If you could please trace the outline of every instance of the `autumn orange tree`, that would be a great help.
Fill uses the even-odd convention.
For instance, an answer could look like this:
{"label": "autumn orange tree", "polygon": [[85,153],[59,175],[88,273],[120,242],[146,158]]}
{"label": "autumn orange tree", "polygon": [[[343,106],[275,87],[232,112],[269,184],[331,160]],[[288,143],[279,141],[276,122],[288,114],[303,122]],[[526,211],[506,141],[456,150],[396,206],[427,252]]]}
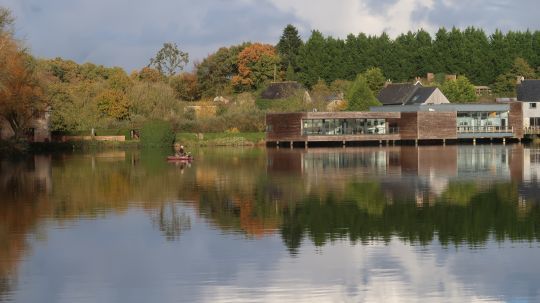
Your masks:
{"label": "autumn orange tree", "polygon": [[10,125],[15,135],[16,139],[22,137],[24,129],[28,127],[33,117],[44,111],[46,107],[43,92],[38,75],[35,71],[33,58],[20,48],[16,42],[9,33],[5,33],[0,32],[0,71],[2,71],[0,77],[0,116],[4,118]]}
{"label": "autumn orange tree", "polygon": [[156,69],[149,67],[143,67],[139,72],[135,72],[132,74],[132,78],[138,80],[145,82],[149,82],[154,83],[163,81],[163,75]]}
{"label": "autumn orange tree", "polygon": [[268,44],[255,43],[244,48],[238,55],[238,75],[235,75],[232,79],[232,83],[236,91],[242,91],[259,88],[266,82],[273,78],[275,72],[280,60],[278,55],[277,55],[274,47]]}

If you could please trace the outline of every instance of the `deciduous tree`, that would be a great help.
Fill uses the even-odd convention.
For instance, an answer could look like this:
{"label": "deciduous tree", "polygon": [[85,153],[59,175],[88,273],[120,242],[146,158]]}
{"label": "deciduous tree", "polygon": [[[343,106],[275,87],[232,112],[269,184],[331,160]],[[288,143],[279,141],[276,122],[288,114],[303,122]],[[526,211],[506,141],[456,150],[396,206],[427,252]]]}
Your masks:
{"label": "deciduous tree", "polygon": [[124,92],[117,90],[109,89],[104,91],[96,97],[96,99],[100,112],[113,118],[119,120],[126,120],[129,116],[129,110],[130,104],[129,100]]}
{"label": "deciduous tree", "polygon": [[384,86],[386,79],[382,72],[381,68],[375,67],[377,68],[370,68],[363,73],[364,78],[365,77],[368,84],[371,90],[374,94],[378,94],[379,92]]}
{"label": "deciduous tree", "polygon": [[369,87],[369,85],[366,79],[363,75],[359,74],[356,79],[352,83],[346,95],[346,99],[348,103],[347,109],[350,111],[364,111],[369,110],[369,106],[378,106],[382,104],[378,101],[375,97]]}
{"label": "deciduous tree", "polygon": [[475,92],[475,88],[465,76],[460,76],[455,80],[445,81],[441,87],[441,89],[444,94],[451,102],[462,103],[473,102],[477,100],[477,97]]}
{"label": "deciduous tree", "polygon": [[516,88],[518,77],[522,77],[526,79],[534,79],[536,76],[534,69],[522,58],[518,57],[514,61],[512,65],[505,73],[498,76],[495,81],[493,88],[494,92],[498,95],[511,97],[516,95]]}
{"label": "deciduous tree", "polygon": [[8,35],[3,35],[0,39],[0,69],[4,75],[1,83],[0,92],[0,114],[10,125],[17,139],[22,137],[24,129],[28,127],[32,119],[42,113],[46,108],[46,104],[42,88],[37,74],[35,71],[35,63],[32,57],[19,49],[15,41]]}
{"label": "deciduous tree", "polygon": [[144,82],[149,82],[154,83],[159,82],[163,80],[163,75],[157,70],[153,68],[149,67],[144,67],[137,73],[135,73],[135,79],[137,79]]}
{"label": "deciduous tree", "polygon": [[10,33],[12,29],[13,28],[11,28],[14,22],[14,19],[12,15],[10,10],[4,7],[0,7],[0,33]]}
{"label": "deciduous tree", "polygon": [[177,97],[182,100],[190,101],[194,101],[200,98],[201,96],[197,80],[197,75],[193,73],[182,73],[182,74],[175,76],[171,78],[170,83],[171,87],[175,90]]}
{"label": "deciduous tree", "polygon": [[175,75],[177,72],[182,71],[185,66],[189,61],[189,57],[188,53],[181,51],[175,43],[164,43],[162,48],[158,51],[155,57],[150,59],[149,68],[150,66],[154,67],[163,74],[169,77]]}
{"label": "deciduous tree", "polygon": [[266,44],[256,43],[247,47],[238,54],[238,74],[232,78],[232,84],[237,91],[241,91],[259,88],[273,77],[276,71],[277,65],[279,62],[279,58],[273,46]]}
{"label": "deciduous tree", "polygon": [[231,79],[236,75],[238,75],[238,54],[250,44],[248,43],[238,45],[229,47],[222,47],[215,53],[210,55],[201,62],[195,65],[198,82],[202,95],[207,97],[221,95],[228,92],[231,85]]}

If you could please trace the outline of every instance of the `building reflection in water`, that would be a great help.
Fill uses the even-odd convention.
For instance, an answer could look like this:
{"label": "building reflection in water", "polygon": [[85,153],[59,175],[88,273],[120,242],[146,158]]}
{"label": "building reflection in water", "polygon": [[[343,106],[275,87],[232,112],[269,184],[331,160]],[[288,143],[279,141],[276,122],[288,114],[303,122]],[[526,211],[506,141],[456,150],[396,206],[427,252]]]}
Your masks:
{"label": "building reflection in water", "polygon": [[430,244],[436,237],[443,244],[483,245],[489,238],[536,241],[540,238],[540,207],[539,203],[540,149],[518,145],[497,145],[461,146],[411,146],[294,150],[284,149],[219,151],[203,150],[192,167],[164,163],[164,156],[119,152],[91,155],[36,156],[20,161],[0,160],[0,255],[0,296],[13,288],[19,262],[30,249],[28,235],[39,235],[48,221],[62,226],[67,221],[101,218],[110,214],[124,214],[130,209],[142,210],[165,240],[175,240],[191,227],[192,220],[184,211],[183,207],[190,207],[213,228],[226,232],[242,233],[251,238],[278,234],[293,255],[307,238],[318,246],[337,239],[347,239],[353,242],[366,243],[373,239],[388,240],[395,235],[404,241]]}
{"label": "building reflection in water", "polygon": [[421,146],[373,147],[338,149],[314,149],[298,150],[276,149],[268,151],[268,173],[272,175],[290,175],[303,176],[306,182],[315,188],[319,185],[333,185],[339,187],[352,178],[364,178],[375,179],[396,195],[416,197],[423,196],[440,196],[452,181],[472,182],[487,186],[495,182],[516,182],[523,188],[529,188],[537,182],[540,175],[540,149],[526,148],[521,145],[496,145],[462,146],[451,145],[447,146]]}

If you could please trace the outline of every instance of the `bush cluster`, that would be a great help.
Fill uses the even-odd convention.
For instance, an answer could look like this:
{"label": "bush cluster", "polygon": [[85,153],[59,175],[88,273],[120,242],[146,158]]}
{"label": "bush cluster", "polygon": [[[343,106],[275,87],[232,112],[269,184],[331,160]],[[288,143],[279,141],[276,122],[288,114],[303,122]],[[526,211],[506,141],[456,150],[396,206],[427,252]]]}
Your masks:
{"label": "bush cluster", "polygon": [[152,120],[143,124],[140,134],[141,145],[145,147],[160,147],[171,146],[174,142],[175,138],[175,134],[172,128],[171,123],[166,121],[160,120]]}

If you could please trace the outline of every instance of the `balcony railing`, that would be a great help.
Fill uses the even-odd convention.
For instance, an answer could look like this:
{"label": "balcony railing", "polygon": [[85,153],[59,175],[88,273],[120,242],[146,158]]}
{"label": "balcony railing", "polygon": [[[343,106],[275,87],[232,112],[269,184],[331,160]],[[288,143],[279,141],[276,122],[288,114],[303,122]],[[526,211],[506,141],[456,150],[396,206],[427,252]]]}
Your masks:
{"label": "balcony railing", "polygon": [[540,134],[540,126],[535,126],[531,127],[525,127],[524,130],[525,134]]}
{"label": "balcony railing", "polygon": [[513,127],[490,126],[458,126],[457,129],[457,133],[513,133]]}
{"label": "balcony railing", "polygon": [[309,130],[303,129],[303,135],[322,136],[328,136],[351,135],[382,135],[399,134],[399,127],[380,127],[372,126],[374,127],[360,128],[322,128],[315,130]]}

